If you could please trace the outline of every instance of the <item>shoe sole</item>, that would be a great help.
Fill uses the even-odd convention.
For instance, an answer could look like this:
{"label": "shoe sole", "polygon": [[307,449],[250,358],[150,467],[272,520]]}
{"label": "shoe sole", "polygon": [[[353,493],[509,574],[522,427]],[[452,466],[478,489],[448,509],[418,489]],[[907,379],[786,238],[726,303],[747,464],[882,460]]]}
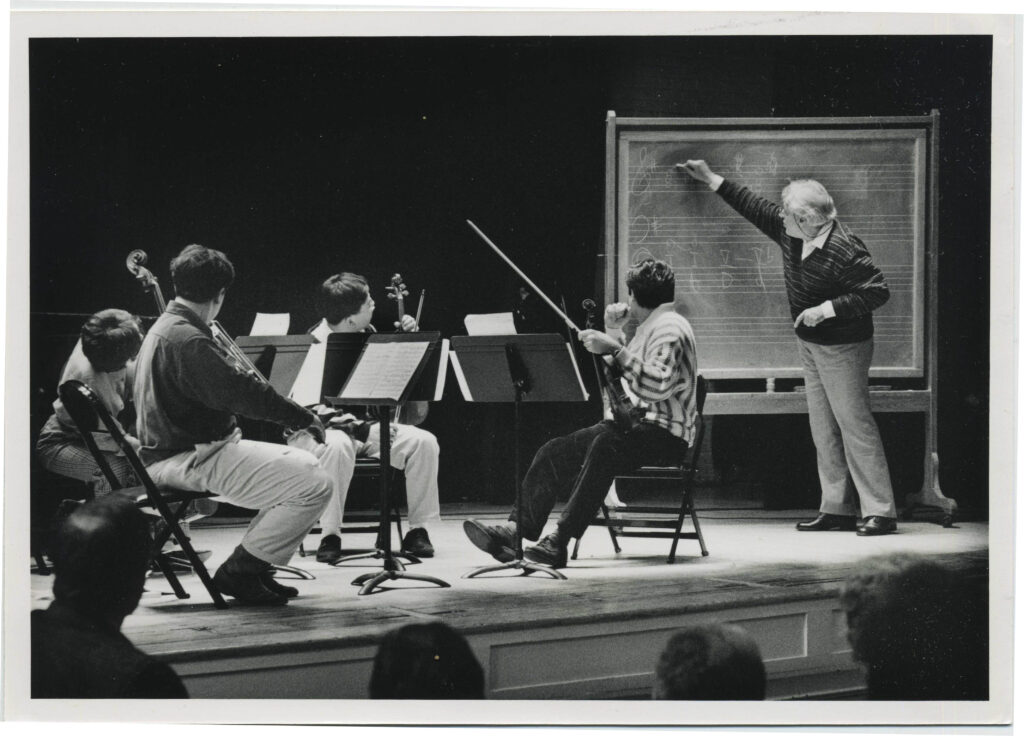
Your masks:
{"label": "shoe sole", "polygon": [[489,533],[471,520],[465,520],[462,528],[472,544],[498,561],[504,563],[513,561],[516,553],[510,548],[495,542]]}

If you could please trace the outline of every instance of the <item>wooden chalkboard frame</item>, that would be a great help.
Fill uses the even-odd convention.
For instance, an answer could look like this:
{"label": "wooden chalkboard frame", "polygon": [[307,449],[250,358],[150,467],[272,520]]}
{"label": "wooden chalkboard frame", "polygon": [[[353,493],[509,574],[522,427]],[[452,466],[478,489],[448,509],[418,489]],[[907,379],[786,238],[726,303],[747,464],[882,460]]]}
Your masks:
{"label": "wooden chalkboard frame", "polygon": [[[789,118],[619,118],[613,110],[608,112],[606,123],[606,174],[604,240],[604,297],[606,302],[618,299],[624,275],[619,273],[620,161],[620,142],[623,133],[646,131],[726,132],[731,131],[873,131],[918,130],[924,134],[925,150],[918,163],[927,166],[924,177],[925,191],[918,194],[924,213],[923,277],[914,287],[923,287],[923,293],[914,297],[920,300],[921,314],[914,327],[920,334],[913,370],[886,372],[881,375],[910,379],[913,386],[871,392],[872,410],[876,412],[925,413],[925,433],[924,481],[921,491],[907,495],[904,516],[916,504],[937,505],[946,512],[944,523],[950,523],[957,507],[954,500],[943,495],[939,486],[936,421],[937,417],[936,377],[938,337],[937,320],[938,250],[938,168],[939,112],[933,109],[930,114],[920,116]],[[799,391],[773,391],[775,372],[766,375],[766,391],[735,390],[728,379],[747,377],[739,375],[714,376],[702,370],[708,378],[715,378],[705,409],[706,415],[785,414],[807,413],[806,397]],[[918,369],[917,354],[924,360]],[[870,374],[877,379],[880,372]]]}

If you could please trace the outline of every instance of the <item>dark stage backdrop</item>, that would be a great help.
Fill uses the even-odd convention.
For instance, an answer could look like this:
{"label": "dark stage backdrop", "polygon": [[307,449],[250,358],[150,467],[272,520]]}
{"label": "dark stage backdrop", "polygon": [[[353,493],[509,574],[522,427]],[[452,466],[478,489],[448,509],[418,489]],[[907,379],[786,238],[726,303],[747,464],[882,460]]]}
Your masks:
{"label": "dark stage backdrop", "polygon": [[[984,510],[987,503],[990,107],[990,41],[989,37],[914,37],[33,39],[30,43],[31,123],[31,303],[33,312],[91,312],[114,305],[149,315],[155,310],[123,265],[129,250],[143,248],[170,299],[169,259],[187,243],[197,242],[228,252],[239,272],[220,319],[231,333],[246,333],[255,311],[291,311],[294,333],[314,323],[313,290],[328,275],[343,269],[363,273],[375,287],[378,327],[386,330],[392,316],[382,288],[393,271],[402,272],[414,300],[426,288],[423,328],[461,335],[464,314],[510,310],[518,299],[519,280],[467,228],[471,218],[553,298],[564,297],[573,317],[601,279],[605,115],[687,117],[921,115],[935,108],[941,112],[939,426],[942,485],[962,505]],[[512,495],[510,409],[465,405],[453,384],[427,420],[442,444],[442,499],[508,500]],[[714,432],[719,462],[766,480],[769,505],[817,504],[813,451],[804,417],[720,421]],[[881,423],[899,492],[914,490],[921,477],[920,421],[892,416]],[[526,411],[523,448],[527,458],[546,439],[597,418],[598,405]],[[537,309],[534,329],[558,330],[558,321]]]}

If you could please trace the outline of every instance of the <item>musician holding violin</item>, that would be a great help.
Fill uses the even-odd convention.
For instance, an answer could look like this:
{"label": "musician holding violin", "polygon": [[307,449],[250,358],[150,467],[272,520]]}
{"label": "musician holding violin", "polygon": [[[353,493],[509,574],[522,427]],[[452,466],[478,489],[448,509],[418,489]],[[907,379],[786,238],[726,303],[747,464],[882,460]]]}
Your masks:
{"label": "musician holding violin", "polygon": [[[434,551],[427,529],[428,524],[440,521],[438,481],[439,445],[434,434],[408,423],[400,412],[398,421],[391,423],[391,466],[405,471],[409,531],[402,542],[402,551],[417,557],[433,557]],[[317,554],[318,561],[330,564],[341,558],[341,526],[347,493],[357,456],[380,458],[380,426],[360,408],[352,408],[350,413],[328,425],[325,442],[348,459],[344,464],[346,477],[339,478],[320,522],[323,536]],[[318,293],[317,306],[322,319],[310,332],[319,341],[326,342],[331,333],[376,332],[371,323],[375,307],[367,280],[356,274],[344,272],[332,276],[323,282]],[[400,331],[413,332],[419,330],[416,320],[399,307],[399,318],[395,325]],[[399,303],[405,292],[400,276],[396,275],[389,289]],[[403,410],[413,410],[422,417],[426,408],[409,403]]]}
{"label": "musician holding violin", "polygon": [[[611,304],[605,310],[606,333],[592,328],[579,331],[579,340],[597,357],[610,410],[602,422],[545,443],[535,456],[522,482],[522,538],[538,541],[558,496],[567,492],[570,497],[553,531],[523,553],[529,560],[558,568],[566,566],[569,540],[580,536],[595,516],[615,476],[643,465],[664,465],[676,462],[693,438],[696,415],[697,360],[693,333],[688,321],[674,310],[675,275],[666,262],[647,259],[631,267],[626,278],[630,304]],[[502,562],[514,560],[517,511],[513,509],[506,524],[491,526],[472,519],[464,521],[464,531],[475,546]],[[629,345],[623,343],[622,328],[631,317],[639,324]]]}
{"label": "musician holding violin", "polygon": [[191,244],[170,262],[176,296],[146,335],[137,359],[133,394],[136,408],[140,457],[156,484],[189,490],[212,492],[239,507],[259,510],[240,543],[214,575],[214,583],[225,594],[251,605],[280,605],[299,593],[295,588],[275,582],[270,566],[286,564],[323,510],[332,490],[331,476],[315,455],[296,447],[242,439],[235,414],[300,430],[323,441],[323,425],[314,413],[279,395],[268,383],[237,364],[211,329],[234,277],[234,267],[222,252]]}

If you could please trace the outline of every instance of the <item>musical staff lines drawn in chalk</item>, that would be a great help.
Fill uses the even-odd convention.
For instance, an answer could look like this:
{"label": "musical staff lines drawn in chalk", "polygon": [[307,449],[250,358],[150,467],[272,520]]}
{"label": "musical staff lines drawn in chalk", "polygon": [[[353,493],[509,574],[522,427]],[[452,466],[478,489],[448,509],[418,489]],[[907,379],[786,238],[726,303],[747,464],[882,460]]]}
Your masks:
{"label": "musical staff lines drawn in chalk", "polygon": [[[691,314],[686,317],[691,325],[699,347],[736,344],[765,346],[779,345],[792,346],[794,339],[793,321],[785,317],[744,316],[738,317],[705,317]],[[874,338],[876,343],[893,344],[904,344],[913,338],[913,319],[909,316],[889,316],[875,314],[874,319]]]}
{"label": "musical staff lines drawn in chalk", "polygon": [[[791,179],[812,178],[820,180],[832,194],[864,195],[868,192],[913,192],[918,181],[913,162],[893,163],[815,164],[812,171],[805,166],[776,165],[774,171],[768,171],[766,166],[737,171],[728,168],[721,173],[757,192],[778,192]],[[659,165],[647,148],[643,146],[631,158],[628,170],[631,194],[695,192],[713,194],[705,185],[678,171],[675,167],[675,162]]]}

